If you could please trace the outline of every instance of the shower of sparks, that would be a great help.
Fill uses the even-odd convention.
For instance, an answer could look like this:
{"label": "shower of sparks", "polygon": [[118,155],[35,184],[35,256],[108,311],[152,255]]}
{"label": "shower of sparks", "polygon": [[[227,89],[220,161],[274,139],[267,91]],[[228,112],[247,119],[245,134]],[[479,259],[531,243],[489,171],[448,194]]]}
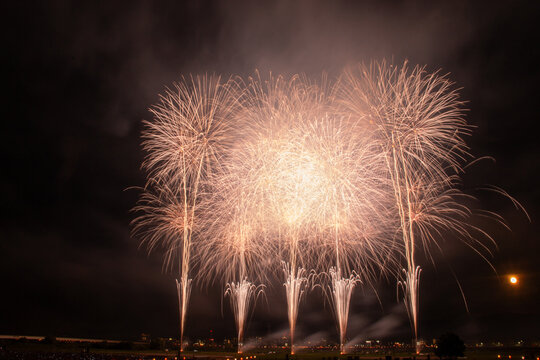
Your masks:
{"label": "shower of sparks", "polygon": [[489,251],[486,245],[477,238],[486,239],[488,243],[493,241],[485,232],[468,224],[467,220],[472,212],[462,200],[468,197],[458,189],[458,176],[462,173],[465,160],[470,157],[463,136],[470,135],[470,129],[463,117],[462,103],[458,98],[458,92],[452,89],[453,84],[444,76],[428,73],[421,66],[410,69],[407,63],[400,67],[383,62],[367,66],[363,65],[350,69],[342,75],[340,88],[342,105],[353,114],[365,131],[369,132],[375,144],[384,155],[386,171],[390,184],[387,197],[393,198],[391,209],[397,219],[396,230],[402,239],[406,267],[403,272],[405,278],[400,283],[405,291],[405,300],[414,334],[414,343],[418,345],[418,296],[420,268],[416,263],[415,249],[421,248],[429,254],[429,246],[441,239],[443,232],[452,231],[480,254],[480,248]]}
{"label": "shower of sparks", "polygon": [[340,354],[346,354],[345,344],[351,297],[355,286],[361,282],[360,278],[357,274],[352,274],[347,278],[343,278],[339,271],[332,267],[329,272],[331,279],[331,284],[330,288],[331,292],[331,297],[334,313],[338,323],[340,338]]}
{"label": "shower of sparks", "polygon": [[247,319],[256,299],[281,267],[284,274],[291,347],[294,354],[294,334],[301,301],[313,279],[328,278],[322,287],[332,304],[340,335],[340,351],[344,353],[350,302],[355,286],[393,273],[397,275],[411,323],[415,345],[418,337],[418,301],[420,268],[415,253],[420,248],[430,257],[430,249],[451,231],[484,258],[493,240],[483,230],[470,225],[472,197],[461,192],[459,178],[470,156],[463,137],[471,134],[463,115],[463,104],[449,79],[437,73],[429,74],[423,67],[395,66],[382,62],[350,68],[332,85],[324,77],[316,83],[302,76],[262,78],[259,73],[245,81],[241,79],[222,81],[217,76],[185,79],[162,97],[160,103],[151,109],[155,120],[145,122],[143,149],[148,153],[142,166],[148,173],[148,181],[136,210],[142,214],[134,220],[134,232],[141,236],[149,251],[162,246],[165,250],[165,266],[170,267],[178,260],[180,277],[177,282],[180,310],[180,336],[182,341],[192,279],[189,270],[194,266],[199,284],[221,283],[230,299],[238,331],[238,351],[241,352]]}
{"label": "shower of sparks", "polygon": [[[154,117],[154,121],[146,121],[143,133],[143,149],[148,153],[142,166],[147,172],[149,179],[145,188],[148,193],[142,197],[137,209],[144,213],[134,221],[134,232],[142,234],[143,241],[150,250],[160,245],[165,247],[167,255],[165,259],[166,266],[172,266],[176,260],[174,254],[180,254],[178,259],[180,279],[177,283],[180,308],[180,350],[183,351],[183,338],[185,321],[191,288],[190,270],[192,247],[192,238],[197,226],[195,221],[200,192],[204,191],[205,180],[221,165],[221,156],[233,139],[230,135],[232,126],[231,117],[238,100],[235,84],[231,81],[222,82],[220,78],[207,76],[185,79],[161,96],[161,102],[150,109]],[[162,201],[165,208],[174,203],[173,215],[160,209]],[[153,190],[156,194],[148,195]]]}
{"label": "shower of sparks", "polygon": [[234,312],[237,329],[237,336],[238,346],[237,351],[239,354],[243,352],[243,344],[245,325],[250,312],[250,305],[258,296],[262,294],[263,289],[262,285],[258,286],[255,285],[246,280],[243,280],[239,282],[227,283],[225,294],[230,297],[231,306]]}
{"label": "shower of sparks", "polygon": [[296,321],[298,316],[299,305],[305,292],[308,283],[308,279],[306,276],[306,270],[302,268],[293,268],[287,263],[283,263],[283,269],[286,279],[284,285],[286,290],[287,302],[287,310],[290,330],[291,354],[294,354],[294,337],[296,325]]}

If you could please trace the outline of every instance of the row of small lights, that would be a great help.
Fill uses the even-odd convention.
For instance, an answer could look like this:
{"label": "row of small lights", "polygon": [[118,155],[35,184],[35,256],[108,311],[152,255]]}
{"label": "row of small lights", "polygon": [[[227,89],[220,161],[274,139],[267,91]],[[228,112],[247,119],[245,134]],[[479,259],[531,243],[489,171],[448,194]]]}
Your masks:
{"label": "row of small lights", "polygon": [[[249,356],[244,357],[241,357],[239,360],[245,360],[256,359],[256,356]],[[497,356],[498,360],[499,359],[503,358],[499,353]],[[512,359],[512,355],[508,355],[508,359]],[[525,360],[525,356],[521,356],[521,360]],[[540,360],[540,357],[537,357],[536,360]],[[183,360],[186,360],[186,357],[183,357]],[[233,360],[229,358],[228,358],[225,360]],[[234,360],[238,360],[238,359],[239,358],[234,358]],[[167,357],[165,357],[164,360],[167,360]],[[177,360],[177,357],[175,357],[174,360]],[[153,360],[156,360],[154,357]],[[141,360],[140,358],[139,360]]]}
{"label": "row of small lights", "polygon": [[[498,357],[496,358],[500,359],[502,358],[500,354],[496,356]],[[525,360],[525,356],[521,356],[521,360]],[[510,359],[513,357],[510,355],[508,355],[508,359]],[[540,357],[537,357],[536,360],[540,360]]]}
{"label": "row of small lights", "polygon": [[[240,360],[245,360],[256,359],[256,356],[244,356],[246,357],[241,357]],[[178,360],[177,357],[174,357],[174,360]],[[183,360],[186,360],[186,357],[183,357]],[[233,359],[227,358],[227,360],[231,360]],[[167,360],[167,357],[165,357],[164,360]],[[236,358],[234,358],[234,360],[239,360]],[[153,360],[156,360],[154,357]],[[143,359],[138,359],[141,360]]]}
{"label": "row of small lights", "polygon": [[[241,357],[240,360],[243,360],[256,359],[256,356],[249,356],[244,357]],[[178,360],[178,358],[176,357],[174,357],[174,360]],[[164,360],[168,360],[167,356],[166,358],[165,356]],[[183,360],[186,360],[186,357],[183,357]],[[227,358],[227,360],[231,360],[233,359]],[[236,358],[234,358],[234,360],[239,360]],[[154,360],[156,360],[156,358],[151,359]],[[141,360],[143,359],[138,359]],[[172,360],[172,358],[170,359]]]}
{"label": "row of small lights", "polygon": [[[240,357],[240,359],[236,358],[235,357],[234,360],[244,360],[256,359],[256,356],[247,356],[243,357]],[[500,359],[505,358],[499,354],[498,353],[497,358]],[[512,359],[512,355],[508,355],[508,359]],[[521,356],[521,360],[525,360],[525,356]],[[233,360],[233,359],[229,358],[226,358],[226,360]],[[174,357],[174,360],[178,360],[177,357]],[[537,357],[536,360],[540,360],[540,357]],[[186,360],[186,356],[185,358],[184,356],[182,360]],[[169,358],[165,357],[164,360],[166,360]],[[156,360],[154,357],[153,360]],[[141,360],[143,359],[138,359]]]}

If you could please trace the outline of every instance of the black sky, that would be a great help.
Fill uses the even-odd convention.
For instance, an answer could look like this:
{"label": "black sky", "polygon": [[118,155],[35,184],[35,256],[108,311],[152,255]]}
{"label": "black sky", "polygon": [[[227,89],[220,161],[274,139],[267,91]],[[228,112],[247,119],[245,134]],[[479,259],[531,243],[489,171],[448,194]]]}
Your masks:
{"label": "black sky", "polygon": [[[4,83],[1,186],[3,207],[0,228],[0,334],[54,335],[58,336],[136,338],[142,331],[157,336],[175,336],[178,321],[173,274],[162,274],[160,254],[148,256],[130,236],[129,224],[138,193],[127,188],[144,185],[144,175],[139,168],[143,155],[140,148],[141,120],[151,118],[148,110],[166,86],[188,73],[250,74],[256,69],[289,74],[300,72],[315,76],[326,70],[333,77],[346,65],[385,58],[425,65],[430,71],[440,69],[460,86],[463,99],[468,101],[468,122],[477,127],[469,143],[475,157],[491,155],[497,162],[484,161],[469,169],[464,182],[473,189],[489,183],[503,188],[523,204],[531,216],[531,223],[505,199],[479,194],[482,206],[505,216],[513,232],[489,225],[499,245],[491,261],[497,272],[465,246],[448,241],[443,244],[444,256],[435,253],[436,267],[425,261],[421,284],[420,335],[430,339],[449,329],[469,340],[535,338],[540,337],[540,275],[538,270],[540,197],[538,182],[540,171],[538,131],[539,37],[535,35],[539,13],[538,2],[421,2],[299,1],[87,2],[52,2],[3,4]],[[382,308],[371,290],[358,291],[354,297],[349,336],[409,338],[409,326],[403,306],[396,302],[394,281],[377,284]],[[186,334],[193,339],[206,335],[211,327],[219,337],[234,335],[234,324],[227,304],[221,309],[220,288],[194,292]],[[279,285],[268,291],[268,305],[262,304],[255,313],[247,335],[271,336],[286,328],[285,298]],[[299,318],[299,338],[336,336],[329,308],[316,296],[309,300]],[[503,277],[510,272],[521,274],[521,287],[510,288]],[[470,308],[466,312],[453,272],[462,285]]]}

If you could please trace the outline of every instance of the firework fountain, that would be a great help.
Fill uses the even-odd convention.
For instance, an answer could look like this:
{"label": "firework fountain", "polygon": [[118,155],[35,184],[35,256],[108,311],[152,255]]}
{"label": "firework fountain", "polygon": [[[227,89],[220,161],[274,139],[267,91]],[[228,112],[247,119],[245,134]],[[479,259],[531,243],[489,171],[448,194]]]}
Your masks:
{"label": "firework fountain", "polygon": [[264,287],[262,284],[258,286],[247,280],[247,273],[245,261],[245,242],[241,240],[239,249],[240,251],[240,259],[239,280],[235,282],[230,282],[226,284],[226,288],[225,295],[230,297],[231,307],[234,313],[237,330],[237,353],[243,353],[243,342],[246,322],[250,312],[251,305],[262,292]]}
{"label": "firework fountain", "polygon": [[348,322],[350,304],[351,298],[354,288],[359,281],[360,283],[360,279],[356,274],[351,274],[349,278],[343,278],[339,271],[335,268],[331,268],[329,272],[331,279],[331,284],[332,298],[334,312],[338,322],[338,326],[340,337],[340,353],[344,354],[346,351],[344,346],[346,341],[346,334]]}
{"label": "firework fountain", "polygon": [[[230,140],[231,117],[238,101],[234,91],[234,83],[230,81],[222,82],[220,77],[205,76],[186,79],[166,91],[165,95],[161,96],[161,102],[150,109],[155,121],[145,121],[143,149],[148,153],[142,167],[147,171],[149,180],[145,188],[148,191],[162,192],[163,187],[167,188],[165,200],[179,205],[179,219],[174,219],[167,228],[166,219],[144,215],[135,220],[135,232],[141,232],[150,249],[156,247],[158,242],[166,238],[167,253],[166,264],[171,265],[175,261],[173,253],[179,253],[179,269],[180,279],[176,280],[179,302],[180,332],[180,351],[183,351],[183,335],[192,282],[190,271],[193,234],[196,226],[195,221],[200,193],[206,178],[220,165],[220,157]],[[148,199],[143,197],[138,209],[148,214],[155,214],[155,202],[144,202]],[[148,228],[156,230],[154,235]],[[165,232],[163,237],[155,236]]]}
{"label": "firework fountain", "polygon": [[230,296],[231,302],[231,306],[235,315],[235,319],[237,328],[237,336],[238,346],[237,351],[240,355],[243,351],[243,345],[244,331],[251,304],[257,297],[258,287],[245,279],[238,282],[228,283],[227,285],[225,294]]}
{"label": "firework fountain", "polygon": [[238,354],[243,352],[243,342],[247,320],[256,300],[264,294],[264,283],[268,281],[267,274],[272,273],[275,269],[268,255],[275,252],[273,242],[268,239],[265,230],[269,225],[266,216],[265,202],[261,179],[265,167],[257,147],[253,148],[249,142],[252,138],[245,129],[245,122],[249,120],[244,110],[235,113],[236,133],[235,131],[236,144],[231,147],[223,159],[223,166],[208,178],[208,188],[213,189],[201,204],[205,217],[197,254],[201,269],[200,276],[202,283],[210,284],[219,278],[225,286],[225,296],[229,296],[231,308],[234,314],[238,339]]}
{"label": "firework fountain", "polygon": [[[323,287],[332,307],[340,337],[340,353],[346,353],[345,343],[351,297],[354,289],[361,281],[358,270],[367,281],[375,275],[371,264],[377,263],[376,268],[383,269],[385,254],[390,254],[391,246],[379,235],[385,226],[376,227],[372,225],[385,222],[377,217],[384,213],[381,200],[383,180],[377,170],[377,165],[382,159],[379,153],[369,146],[369,142],[357,132],[351,131],[354,127],[349,117],[344,117],[337,111],[331,116],[326,116],[323,121],[312,123],[310,137],[315,140],[307,147],[316,154],[320,164],[319,171],[324,184],[319,187],[319,198],[314,217],[318,233],[323,243],[319,253],[324,253],[324,263],[319,266],[326,276],[327,285]],[[334,265],[328,268],[328,263]]]}
{"label": "firework fountain", "polygon": [[362,65],[345,73],[342,79],[344,101],[360,122],[373,133],[373,137],[384,155],[390,186],[388,193],[393,196],[393,208],[399,220],[397,225],[403,241],[403,251],[407,266],[402,270],[403,278],[399,283],[404,291],[405,302],[412,325],[415,345],[418,353],[418,294],[421,269],[416,262],[415,252],[417,247],[427,248],[441,234],[441,230],[455,231],[467,241],[475,242],[471,232],[476,228],[467,226],[465,220],[471,215],[470,209],[458,202],[459,197],[465,197],[456,187],[457,174],[463,171],[460,163],[468,156],[463,136],[470,134],[470,129],[462,117],[462,104],[458,99],[458,95],[447,78],[436,74],[428,74],[421,66],[410,69],[406,63],[400,68],[383,62],[369,66]]}
{"label": "firework fountain", "polygon": [[[220,181],[226,179],[222,189],[226,195],[226,199],[221,195],[218,200],[212,198],[210,203],[213,208],[213,215],[208,215],[207,231],[204,237],[208,240],[201,244],[200,256],[201,266],[205,266],[205,280],[216,279],[221,279],[225,282],[225,296],[229,296],[231,308],[234,314],[237,331],[237,352],[242,353],[246,323],[253,305],[259,296],[264,295],[264,284],[256,285],[247,279],[254,274],[261,274],[256,278],[260,281],[265,279],[264,274],[268,272],[268,260],[263,258],[268,251],[266,246],[255,235],[255,225],[249,222],[257,217],[247,215],[251,210],[255,211],[256,206],[252,206],[243,200],[242,191],[234,188],[243,181],[234,181],[229,177],[220,177]],[[226,211],[222,206],[229,207]]]}

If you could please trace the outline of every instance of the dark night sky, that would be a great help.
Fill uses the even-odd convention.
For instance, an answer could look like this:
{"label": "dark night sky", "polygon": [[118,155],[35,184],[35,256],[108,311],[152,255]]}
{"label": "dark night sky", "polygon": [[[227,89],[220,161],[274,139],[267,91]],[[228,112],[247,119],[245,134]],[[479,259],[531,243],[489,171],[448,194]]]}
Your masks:
{"label": "dark night sky", "polygon": [[[513,231],[488,225],[499,245],[490,259],[497,272],[462,244],[443,242],[444,255],[435,253],[436,266],[424,261],[421,283],[420,335],[430,339],[449,329],[468,340],[534,338],[540,337],[539,275],[540,155],[538,132],[539,37],[535,35],[539,12],[538,2],[379,2],[310,1],[240,2],[51,2],[3,5],[4,86],[1,187],[3,207],[0,228],[0,334],[48,335],[83,337],[136,338],[142,331],[157,336],[176,336],[178,319],[173,274],[162,273],[160,254],[148,256],[130,236],[129,224],[138,193],[127,188],[144,185],[144,175],[139,168],[143,156],[140,146],[141,119],[150,119],[148,110],[164,87],[188,73],[251,74],[254,69],[279,73],[336,74],[347,64],[384,58],[426,65],[428,69],[449,72],[468,104],[467,120],[477,127],[469,143],[474,156],[493,155],[497,162],[484,161],[468,170],[464,183],[472,189],[487,183],[502,187],[522,203],[531,214],[531,223],[503,197],[480,195],[482,207],[503,214]],[[407,340],[410,327],[402,305],[396,302],[394,281],[377,283],[382,308],[369,288],[355,293],[349,332],[351,338],[383,337]],[[234,334],[234,324],[227,304],[222,307],[219,287],[194,291],[186,336],[193,338],[205,336],[212,327],[220,338]],[[285,296],[279,284],[268,290],[268,302],[257,309],[247,335],[271,336],[286,328]],[[299,339],[336,335],[329,308],[317,295],[308,300],[299,318]],[[521,286],[510,289],[504,276],[511,272],[521,274]],[[465,309],[453,271],[463,287],[470,309]]]}

